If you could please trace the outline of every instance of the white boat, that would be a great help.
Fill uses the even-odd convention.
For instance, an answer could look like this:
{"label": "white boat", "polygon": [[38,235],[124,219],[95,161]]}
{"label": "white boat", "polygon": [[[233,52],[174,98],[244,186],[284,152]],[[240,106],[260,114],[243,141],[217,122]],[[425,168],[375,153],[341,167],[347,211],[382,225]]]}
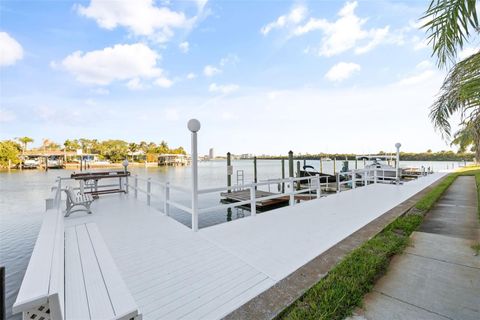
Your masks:
{"label": "white boat", "polygon": [[38,168],[39,164],[39,161],[36,159],[27,159],[23,161],[22,166],[23,169],[34,169]]}
{"label": "white boat", "polygon": [[[356,157],[357,160],[364,160],[369,162],[365,164],[364,169],[369,170],[377,170],[378,178],[381,180],[385,178],[389,179],[397,177],[397,169],[393,166],[389,164],[389,161],[396,161],[396,157],[387,155],[361,155]],[[360,176],[364,177],[365,173],[360,173]],[[379,172],[378,170],[383,170]]]}

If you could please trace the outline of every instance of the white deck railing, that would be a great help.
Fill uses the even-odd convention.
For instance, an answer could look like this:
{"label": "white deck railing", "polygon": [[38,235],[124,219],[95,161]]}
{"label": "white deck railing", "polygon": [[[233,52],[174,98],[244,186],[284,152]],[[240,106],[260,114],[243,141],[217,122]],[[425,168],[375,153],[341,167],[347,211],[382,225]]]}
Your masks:
{"label": "white deck railing", "polygon": [[[176,201],[171,198],[171,190],[178,191],[187,194],[192,195],[191,189],[174,185],[168,182],[162,182],[148,178],[141,178],[136,175],[132,176],[126,184],[127,189],[132,189],[135,198],[138,198],[138,192],[142,193],[146,195],[147,205],[151,206],[151,198],[159,196],[163,202],[163,208],[159,208],[164,214],[169,215],[171,206],[183,211],[192,215],[192,229],[196,230],[193,224],[198,220],[198,214],[238,207],[249,206],[252,217],[256,215],[256,206],[258,202],[289,197],[288,198],[289,205],[295,205],[297,199],[295,196],[301,194],[308,194],[312,195],[311,199],[322,197],[322,189],[329,189],[333,187],[339,192],[374,183],[392,183],[397,180],[396,176],[387,175],[387,172],[395,172],[395,169],[362,169],[358,170],[353,170],[336,174],[336,182],[329,181],[329,177],[312,176],[304,177],[294,177],[282,179],[275,179],[240,185],[242,190],[249,190],[250,195],[249,199],[241,201],[210,206],[194,210],[192,206],[185,205]],[[236,185],[232,186],[216,187],[199,189],[197,195],[201,195],[224,192],[239,190],[239,186]],[[285,191],[265,196],[257,196],[256,189],[267,187],[270,191],[270,185],[282,185],[286,186]],[[156,185],[160,187],[160,195],[156,193],[152,192],[152,185]],[[144,187],[139,185],[139,182],[143,183]],[[325,179],[325,183],[320,181]]]}
{"label": "white deck railing", "polygon": [[[165,214],[170,216],[170,208],[173,207],[192,215],[192,229],[197,230],[195,224],[198,220],[198,214],[250,205],[251,216],[256,216],[257,202],[284,198],[288,198],[289,205],[293,206],[299,200],[296,196],[302,194],[307,194],[311,195],[310,199],[317,199],[325,195],[321,190],[333,190],[339,192],[377,183],[393,183],[397,181],[396,169],[360,169],[335,174],[336,182],[330,181],[328,176],[293,177],[282,179],[274,179],[241,185],[242,190],[248,190],[250,196],[246,200],[229,203],[225,203],[201,208],[194,208],[192,200],[192,205],[186,205],[171,198],[171,190],[192,195],[192,189],[174,185],[169,182],[163,182],[147,178],[142,178],[135,175],[119,183],[127,193],[131,190],[136,199],[140,193],[145,194],[147,205],[151,205],[152,197],[159,197],[163,204],[159,210]],[[75,179],[58,177],[52,190],[52,195],[47,201],[47,208],[59,208],[61,199],[62,182],[68,180],[72,181]],[[207,188],[198,190],[197,196],[209,194],[239,190],[239,185]],[[279,193],[257,196],[257,189],[266,188],[270,191],[272,185],[278,186]],[[152,185],[160,187],[160,194],[152,191]],[[105,187],[118,186],[119,184],[105,184],[97,187]],[[73,188],[78,190],[82,188]]]}

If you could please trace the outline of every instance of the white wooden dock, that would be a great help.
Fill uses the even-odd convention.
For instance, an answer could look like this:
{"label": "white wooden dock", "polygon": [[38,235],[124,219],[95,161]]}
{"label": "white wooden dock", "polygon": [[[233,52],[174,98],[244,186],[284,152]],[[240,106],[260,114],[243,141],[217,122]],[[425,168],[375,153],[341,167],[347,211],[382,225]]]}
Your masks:
{"label": "white wooden dock", "polygon": [[65,219],[65,230],[91,221],[96,223],[126,284],[145,319],[218,319],[228,314],[346,237],[440,178],[444,174],[438,173],[401,185],[375,184],[315,200],[203,229],[195,232],[129,195],[117,195],[101,198],[92,205],[93,215],[80,213]]}

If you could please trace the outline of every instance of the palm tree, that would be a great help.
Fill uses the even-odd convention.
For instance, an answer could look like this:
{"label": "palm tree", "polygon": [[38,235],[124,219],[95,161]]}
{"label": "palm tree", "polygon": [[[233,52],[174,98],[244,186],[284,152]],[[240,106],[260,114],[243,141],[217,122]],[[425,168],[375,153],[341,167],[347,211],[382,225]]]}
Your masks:
{"label": "palm tree", "polygon": [[[431,107],[430,116],[435,128],[448,140],[451,136],[451,130],[450,117],[454,114],[460,114],[463,128],[473,128],[478,131],[478,126],[471,123],[478,123],[480,119],[480,51],[475,53],[456,64],[458,51],[464,48],[472,34],[480,34],[480,30],[476,6],[477,0],[432,0],[430,5],[422,19],[427,21],[422,28],[427,28],[428,39],[433,47],[433,55],[436,55],[439,68],[448,68],[452,63],[453,65],[444,81],[437,99]],[[480,147],[478,139],[474,139],[474,145],[477,151]]]}
{"label": "palm tree", "polygon": [[480,144],[480,121],[474,121],[467,124],[463,125],[461,129],[456,132],[453,137],[452,144],[459,146],[459,152],[466,152],[468,147],[473,146],[472,148],[475,152],[475,157],[477,160],[480,159],[480,150],[478,147]]}
{"label": "palm tree", "polygon": [[24,154],[27,149],[28,142],[29,143],[33,143],[34,141],[35,140],[29,137],[25,136],[24,137],[20,137],[16,139],[23,144],[23,152]]}

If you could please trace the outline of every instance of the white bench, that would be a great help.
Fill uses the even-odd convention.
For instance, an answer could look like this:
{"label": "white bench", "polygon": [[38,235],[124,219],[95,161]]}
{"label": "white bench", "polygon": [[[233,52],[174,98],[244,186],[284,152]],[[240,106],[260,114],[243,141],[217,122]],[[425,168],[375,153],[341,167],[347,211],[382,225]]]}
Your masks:
{"label": "white bench", "polygon": [[23,319],[47,320],[82,319],[141,319],[136,303],[127,288],[95,224],[91,223],[79,225],[65,229],[61,212],[55,209],[48,210],[43,222],[18,295],[12,309],[13,313],[23,312]]}
{"label": "white bench", "polygon": [[[90,208],[91,204],[94,200],[91,194],[75,193],[71,187],[67,186],[64,190],[67,196],[66,203],[66,211],[65,216],[68,217],[71,213],[79,211],[87,211],[91,215],[91,210]],[[74,210],[72,210],[76,207],[81,207]]]}

